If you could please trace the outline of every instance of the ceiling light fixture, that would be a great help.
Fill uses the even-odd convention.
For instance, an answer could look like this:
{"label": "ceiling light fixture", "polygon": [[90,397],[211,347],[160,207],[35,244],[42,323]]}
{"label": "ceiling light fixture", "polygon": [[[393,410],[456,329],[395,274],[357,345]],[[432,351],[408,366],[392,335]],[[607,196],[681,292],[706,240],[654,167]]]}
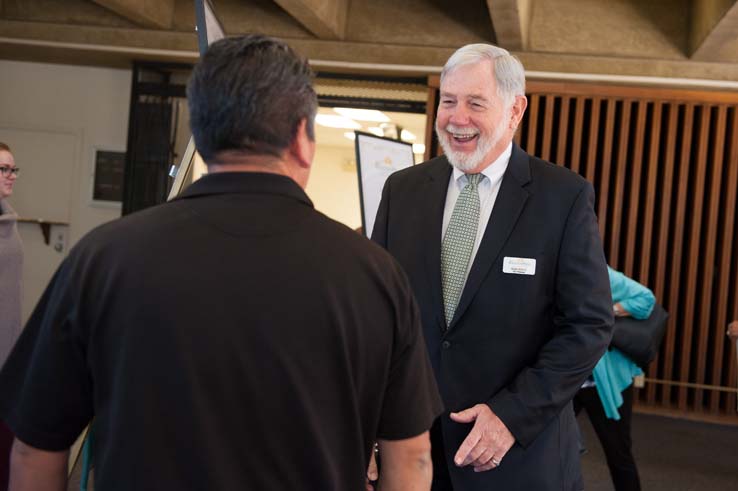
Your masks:
{"label": "ceiling light fixture", "polygon": [[341,115],[355,120],[375,122],[389,122],[390,118],[380,111],[376,110],[345,108],[337,107],[332,109],[337,113]]}
{"label": "ceiling light fixture", "polygon": [[416,143],[412,145],[413,151],[413,153],[418,154],[425,154],[425,152],[426,148],[424,144],[420,143]]}
{"label": "ceiling light fixture", "polygon": [[353,129],[361,129],[362,125],[350,118],[338,115],[328,114],[317,114],[315,121],[319,125],[332,128]]}

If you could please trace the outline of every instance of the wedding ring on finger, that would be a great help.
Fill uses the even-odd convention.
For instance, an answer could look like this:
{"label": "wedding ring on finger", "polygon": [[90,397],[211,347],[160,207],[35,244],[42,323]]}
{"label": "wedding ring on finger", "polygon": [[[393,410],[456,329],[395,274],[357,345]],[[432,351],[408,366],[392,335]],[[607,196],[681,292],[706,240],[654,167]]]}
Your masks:
{"label": "wedding ring on finger", "polygon": [[497,467],[498,466],[501,464],[501,460],[499,460],[493,457],[491,460],[492,464]]}

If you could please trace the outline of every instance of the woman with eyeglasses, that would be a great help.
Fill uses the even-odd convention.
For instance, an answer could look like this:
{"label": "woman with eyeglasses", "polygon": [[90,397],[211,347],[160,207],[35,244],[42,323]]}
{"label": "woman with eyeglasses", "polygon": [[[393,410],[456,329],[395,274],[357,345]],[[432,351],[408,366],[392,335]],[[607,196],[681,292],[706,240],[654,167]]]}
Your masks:
{"label": "woman with eyeglasses", "polygon": [[[17,228],[17,215],[7,201],[13,191],[13,187],[18,176],[18,168],[15,164],[13,156],[8,145],[0,141],[0,368],[3,365],[21,330],[21,282],[23,253],[20,239]],[[13,436],[4,422],[0,421],[0,491],[7,489],[9,454]]]}

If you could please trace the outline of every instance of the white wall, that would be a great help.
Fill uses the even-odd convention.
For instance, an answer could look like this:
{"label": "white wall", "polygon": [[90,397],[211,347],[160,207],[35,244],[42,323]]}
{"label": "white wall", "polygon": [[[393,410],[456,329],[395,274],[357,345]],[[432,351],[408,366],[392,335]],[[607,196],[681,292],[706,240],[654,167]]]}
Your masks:
{"label": "white wall", "polygon": [[[131,71],[114,69],[6,61],[0,60],[0,141],[6,140],[15,149],[17,165],[23,169],[11,202],[23,217],[52,219],[69,222],[69,227],[53,227],[52,244],[44,245],[38,225],[24,224],[19,226],[26,255],[24,319],[29,315],[52,274],[70,247],[92,228],[120,216],[120,208],[93,204],[91,199],[93,160],[95,148],[125,151],[126,145],[131,77]],[[307,192],[318,210],[352,228],[361,226],[358,184],[353,145],[343,147],[319,145]],[[39,149],[29,148],[27,141],[42,146],[51,139],[52,134],[69,143],[63,152],[58,146],[47,145],[41,154],[50,152],[53,157],[39,157]],[[61,235],[65,246],[60,253],[53,248]],[[23,134],[24,144],[15,145],[11,137],[18,139]],[[61,187],[70,195],[65,199],[59,196]],[[60,179],[69,178],[60,186]]]}
{"label": "white wall", "polygon": [[312,170],[306,191],[318,211],[354,229],[361,227],[361,220],[358,181],[355,160],[355,152],[353,147],[339,147],[322,145],[318,144]]}
{"label": "white wall", "polygon": [[[0,60],[0,141],[6,140],[13,150],[22,173],[10,202],[24,218],[49,218],[70,223],[68,227],[54,227],[51,245],[45,246],[38,225],[21,224],[19,228],[24,245],[25,264],[24,319],[28,315],[56,267],[71,246],[90,229],[120,215],[120,208],[108,205],[94,205],[91,200],[94,148],[125,151],[126,145],[131,77],[131,70],[19,62]],[[51,135],[61,135],[59,141],[70,142],[62,148],[50,144]],[[54,237],[63,236],[64,248],[60,251],[53,250]],[[67,197],[59,196],[60,188],[64,188],[63,194]],[[16,146],[10,137],[20,140]],[[60,182],[65,176],[70,181]]]}

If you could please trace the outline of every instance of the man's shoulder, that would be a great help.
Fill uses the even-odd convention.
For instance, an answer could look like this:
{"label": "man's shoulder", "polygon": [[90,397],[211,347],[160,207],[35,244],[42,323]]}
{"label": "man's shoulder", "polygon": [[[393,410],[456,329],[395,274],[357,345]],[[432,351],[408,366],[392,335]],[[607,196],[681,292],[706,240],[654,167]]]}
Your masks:
{"label": "man's shoulder", "polygon": [[344,250],[358,258],[374,258],[380,261],[388,261],[392,262],[394,258],[381,247],[370,240],[360,233],[314,209],[313,216],[312,226],[307,232],[318,241],[322,242],[331,249]]}
{"label": "man's shoulder", "polygon": [[311,240],[318,247],[313,250],[318,250],[321,258],[330,258],[335,265],[339,265],[343,268],[341,274],[348,274],[353,271],[361,275],[371,271],[370,275],[383,278],[382,282],[386,284],[387,280],[391,283],[404,282],[402,269],[393,256],[383,248],[363,235],[341,223],[334,220],[315,210],[312,223],[306,232]]}
{"label": "man's shoulder", "polygon": [[176,203],[170,202],[144,209],[102,224],[95,227],[85,234],[71,250],[69,255],[78,254],[87,254],[104,249],[117,248],[127,248],[138,242],[144,242],[151,245],[160,237],[164,240],[170,240],[162,228],[173,223],[171,219],[177,208]]}

